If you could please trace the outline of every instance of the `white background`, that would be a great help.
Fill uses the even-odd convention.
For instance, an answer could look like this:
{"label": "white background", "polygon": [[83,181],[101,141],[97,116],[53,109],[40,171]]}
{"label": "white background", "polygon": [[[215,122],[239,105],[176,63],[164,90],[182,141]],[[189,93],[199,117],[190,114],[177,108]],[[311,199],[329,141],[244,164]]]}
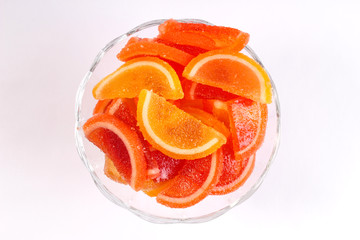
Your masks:
{"label": "white background", "polygon": [[[106,1],[24,1],[0,0],[0,239],[196,239],[323,239],[327,238],[360,239],[359,227],[360,205],[360,96],[360,1],[228,1],[224,0],[184,1],[132,1],[128,0]],[[161,18],[200,18],[216,24],[238,28],[251,34],[250,45],[260,57],[275,81],[281,101],[282,119],[281,145],[276,159],[259,190],[248,200],[217,219],[204,224],[183,224],[161,225],[149,223],[108,201],[98,190],[76,152],[74,140],[74,100],[78,85],[100,49],[112,39],[143,22]]]}

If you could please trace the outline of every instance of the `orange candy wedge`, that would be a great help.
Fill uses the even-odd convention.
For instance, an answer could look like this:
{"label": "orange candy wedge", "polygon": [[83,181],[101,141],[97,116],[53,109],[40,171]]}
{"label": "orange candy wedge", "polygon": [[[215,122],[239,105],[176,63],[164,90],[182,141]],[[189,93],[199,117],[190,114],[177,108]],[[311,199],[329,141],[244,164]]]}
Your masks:
{"label": "orange candy wedge", "polygon": [[179,159],[175,159],[168,156],[159,151],[155,149],[148,154],[147,153],[147,157],[152,159],[152,161],[156,162],[157,165],[159,170],[159,175],[153,180],[156,182],[164,182],[169,180],[175,177],[182,168],[186,161],[187,160]]}
{"label": "orange candy wedge", "polygon": [[183,73],[183,76],[188,79],[203,84],[220,88],[225,91],[263,103],[271,103],[272,96],[270,79],[266,72],[256,61],[241,53],[237,53],[225,50],[221,50],[217,51],[210,51],[200,55],[193,59],[186,67]]}
{"label": "orange candy wedge", "polygon": [[152,197],[156,196],[163,190],[169,186],[174,178],[178,175],[179,172],[183,167],[186,161],[187,160],[174,159],[164,154],[157,150],[153,150],[146,154],[148,159],[150,158],[149,162],[156,162],[158,169],[158,173],[159,173],[157,177],[146,182],[146,183],[142,191],[148,195]]}
{"label": "orange candy wedge", "polygon": [[253,155],[248,158],[243,159],[239,160],[235,159],[232,144],[228,143],[222,147],[224,156],[224,163],[222,172],[218,182],[211,190],[210,194],[215,195],[221,195],[226,194],[232,192],[236,190],[243,185],[251,174],[255,164],[255,155]]}
{"label": "orange candy wedge", "polygon": [[116,182],[127,185],[127,182],[124,176],[121,175],[117,170],[113,162],[110,158],[106,156],[105,158],[104,171],[105,175],[109,178]]}
{"label": "orange candy wedge", "polygon": [[210,113],[212,114],[219,120],[225,124],[225,126],[230,127],[229,114],[228,109],[227,102],[219,100],[203,100],[203,105],[205,110]]}
{"label": "orange candy wedge", "polygon": [[202,53],[206,53],[204,52],[208,51],[202,48],[197,47],[188,45],[183,45],[177,44],[171,41],[166,40],[161,38],[155,38],[155,41],[178,49],[182,51],[186,52],[194,56],[194,57]]}
{"label": "orange candy wedge", "polygon": [[178,63],[184,66],[186,66],[194,56],[188,53],[173,47],[164,44],[156,41],[152,39],[141,39],[137,37],[132,37],[128,43],[121,51],[117,56],[118,59],[124,62],[137,57],[150,56],[154,56],[158,57]]}
{"label": "orange candy wedge", "polygon": [[103,100],[99,100],[96,105],[93,111],[93,115],[100,113],[104,113],[105,112],[107,108],[110,104],[112,100],[110,99],[105,99]]}
{"label": "orange candy wedge", "polygon": [[151,157],[151,152],[148,145],[149,145],[143,138],[142,134],[139,129],[137,125],[136,114],[136,106],[135,99],[123,98],[117,98],[119,99],[114,99],[108,107],[105,112],[108,114],[113,115],[124,122],[130,127],[132,131],[136,132],[140,139],[142,143],[142,151],[144,152],[147,164],[147,178],[152,179],[156,178],[160,174],[157,162]]}
{"label": "orange candy wedge", "polygon": [[227,139],[230,135],[230,131],[229,130],[224,124],[211,114],[208,113],[203,110],[197,108],[191,107],[181,107],[181,109],[193,116],[199,120],[206,125],[213,128],[224,135]]}
{"label": "orange candy wedge", "polygon": [[112,101],[110,105],[109,103],[109,105],[105,111],[105,113],[116,116],[118,118],[131,127],[136,127],[137,123],[136,118],[136,105],[134,101],[134,99],[124,98],[118,98],[113,100]]}
{"label": "orange candy wedge", "polygon": [[241,98],[227,102],[230,120],[230,126],[232,134],[234,150],[236,159],[244,159],[249,157],[255,153],[260,147],[264,140],[266,130],[267,120],[268,113],[266,104],[262,104],[248,99],[242,98]]}
{"label": "orange candy wedge", "polygon": [[150,91],[143,89],[140,94],[137,110],[137,118],[140,129],[145,138],[154,148],[171,157],[177,159],[196,159],[207,156],[214,152],[226,142],[226,137],[214,129],[205,125],[192,116],[168,102],[163,98]]}
{"label": "orange candy wedge", "polygon": [[155,197],[161,192],[167,188],[171,186],[173,179],[167,181],[161,182],[157,182],[151,179],[146,181],[142,190],[144,193],[151,197]]}
{"label": "orange candy wedge", "polygon": [[177,44],[194,46],[208,50],[211,50],[223,48],[228,48],[234,51],[239,51],[246,46],[249,40],[249,34],[233,28],[209,25],[205,24],[195,23],[184,23],[176,21],[177,20],[169,19],[159,26],[159,34],[158,38],[167,40],[173,42]]}
{"label": "orange candy wedge", "polygon": [[198,34],[200,33],[186,32],[174,32],[170,33],[166,32],[167,33],[163,33],[158,36],[159,39],[163,39],[174,43],[180,45],[187,45],[192,46],[203,49],[209,50],[216,49],[214,40],[204,35]]}
{"label": "orange candy wedge", "polygon": [[207,85],[202,84],[192,81],[185,79],[181,79],[181,83],[183,87],[184,94],[184,98],[192,100],[197,99],[212,99],[221,100],[225,101],[233,99],[238,98],[238,96],[231,93],[225,91],[220,88],[214,87]]}
{"label": "orange candy wedge", "polygon": [[[146,179],[148,180],[145,180],[141,190],[146,194],[151,197],[153,197],[157,196],[157,195],[171,184],[171,181],[155,182],[157,181],[150,179]],[[106,157],[105,156],[104,174],[110,179],[114,181],[122,184],[127,185],[126,179],[118,172],[114,164],[110,158]]]}
{"label": "orange candy wedge", "polygon": [[97,99],[131,98],[137,97],[142,89],[152,90],[167,99],[180,99],[184,96],[178,76],[173,68],[166,62],[158,58],[152,57],[143,57],[139,58],[136,58],[127,62],[114,72],[103,79],[93,88],[93,96]]}
{"label": "orange candy wedge", "polygon": [[191,161],[187,161],[185,165],[177,177],[175,177],[170,186],[158,194],[156,200],[163,205],[173,208],[184,208],[192,206],[204,199],[208,195],[210,190],[216,185],[222,171],[223,161],[222,150],[220,149],[211,155],[204,158]]}
{"label": "orange candy wedge", "polygon": [[126,124],[114,116],[106,114],[98,114],[87,120],[83,127],[84,132],[87,139],[102,150],[113,162],[117,170],[124,178],[129,185],[136,191],[140,190],[146,178],[146,161],[143,153],[141,150],[142,143],[137,134]]}

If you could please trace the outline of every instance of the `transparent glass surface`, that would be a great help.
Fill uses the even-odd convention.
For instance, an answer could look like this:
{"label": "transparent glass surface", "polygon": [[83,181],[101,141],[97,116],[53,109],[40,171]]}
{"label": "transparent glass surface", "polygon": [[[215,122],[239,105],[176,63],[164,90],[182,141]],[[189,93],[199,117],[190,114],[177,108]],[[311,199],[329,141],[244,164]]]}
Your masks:
{"label": "transparent glass surface", "polygon": [[[275,86],[272,80],[272,86],[273,96],[272,103],[268,105],[268,121],[265,139],[261,147],[257,152],[255,166],[251,175],[245,183],[236,191],[227,195],[217,196],[209,196],[194,206],[182,209],[169,208],[157,203],[155,198],[151,198],[141,191],[136,192],[129,187],[115,182],[106,177],[104,173],[104,162],[105,156],[100,150],[86,139],[82,130],[82,126],[92,115],[93,109],[97,102],[92,95],[92,89],[102,78],[114,71],[123,63],[115,57],[125,45],[130,38],[135,36],[145,38],[155,37],[158,33],[157,26],[167,19],[161,19],[147,22],[118,37],[109,43],[100,51],[90,69],[81,82],[77,92],[75,111],[76,121],[75,132],[76,146],[81,159],[91,175],[96,185],[103,194],[114,203],[130,211],[148,221],[158,223],[170,223],[185,222],[189,223],[209,221],[221,215],[247,199],[257,190],[275,157],[279,144],[280,122],[280,113],[279,102]],[[263,66],[259,58],[251,48],[248,46],[241,52],[253,58]],[[182,19],[178,21],[211,24],[205,21],[196,19]]]}

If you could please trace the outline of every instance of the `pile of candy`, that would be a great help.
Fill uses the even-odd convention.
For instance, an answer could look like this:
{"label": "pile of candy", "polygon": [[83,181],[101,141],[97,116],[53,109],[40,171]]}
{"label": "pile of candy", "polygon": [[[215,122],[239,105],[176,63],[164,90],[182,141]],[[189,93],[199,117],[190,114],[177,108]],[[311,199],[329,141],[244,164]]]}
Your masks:
{"label": "pile of candy", "polygon": [[233,28],[194,23],[184,23],[170,19],[158,26],[159,32],[157,37],[151,39],[131,37],[116,58],[124,62],[118,69],[101,80],[93,89],[93,97],[99,101],[94,109],[93,115],[83,126],[85,137],[105,153],[104,173],[111,179],[119,183],[128,185],[136,191],[142,191],[151,197],[156,197],[157,202],[171,208],[183,208],[193,206],[209,195],[221,195],[235,191],[248,179],[254,167],[256,153],[264,140],[268,116],[267,107],[272,98],[271,82],[265,71],[256,61],[240,52],[249,41],[249,34]]}

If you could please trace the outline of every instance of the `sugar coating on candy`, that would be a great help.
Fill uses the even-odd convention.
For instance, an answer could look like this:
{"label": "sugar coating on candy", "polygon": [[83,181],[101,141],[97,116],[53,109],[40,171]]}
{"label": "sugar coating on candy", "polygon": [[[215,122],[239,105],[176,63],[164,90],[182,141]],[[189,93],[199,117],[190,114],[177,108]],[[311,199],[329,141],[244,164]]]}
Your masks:
{"label": "sugar coating on candy", "polygon": [[142,39],[137,37],[132,37],[126,45],[120,52],[117,56],[118,59],[122,61],[127,61],[134,58],[138,57],[147,56],[156,56],[166,60],[169,60],[180,64],[184,66],[191,60],[194,56],[177,48],[173,47],[152,39],[145,39],[147,38]]}
{"label": "sugar coating on candy", "polygon": [[169,187],[160,193],[157,197],[157,201],[160,203],[170,207],[183,208],[194,205],[199,202],[207,196],[210,190],[217,182],[221,173],[223,164],[222,150],[220,148],[218,151],[210,156],[191,161],[187,161],[183,168],[174,179]]}
{"label": "sugar coating on candy", "polygon": [[247,158],[239,159],[235,159],[233,148],[231,142],[229,142],[223,146],[224,162],[223,169],[219,180],[216,185],[210,192],[210,194],[217,195],[221,195],[229,193],[234,191],[241,187],[250,175],[253,169],[255,161],[255,154]]}
{"label": "sugar coating on candy", "polygon": [[267,105],[256,102],[249,99],[244,98],[241,98],[227,102],[228,106],[230,119],[230,124],[233,140],[233,144],[236,158],[241,159],[246,158],[254,154],[256,151],[262,144],[264,140],[266,129],[268,112],[267,111]]}
{"label": "sugar coating on candy", "polygon": [[174,105],[168,102],[163,98],[147,90],[144,90],[140,93],[138,106],[137,117],[140,129],[146,140],[155,148],[167,155],[176,159],[194,159],[206,156],[213,152],[226,142],[226,138],[214,129],[207,126],[192,116],[183,111]]}
{"label": "sugar coating on candy", "polygon": [[178,173],[180,169],[182,169],[183,165],[184,165],[186,160],[176,159],[170,158],[172,157],[167,156],[159,151],[155,150],[150,153],[150,157],[155,161],[156,161],[159,171],[159,175],[155,178],[156,182],[161,182],[174,178]]}
{"label": "sugar coating on candy", "polygon": [[159,33],[158,38],[167,40],[179,44],[194,46],[208,50],[213,50],[223,48],[227,48],[237,52],[243,49],[247,44],[249,40],[249,34],[233,28],[220,26],[216,26],[199,23],[184,23],[177,21],[173,19],[169,19],[159,26]]}
{"label": "sugar coating on candy", "polygon": [[178,76],[174,69],[166,62],[156,57],[139,57],[131,60],[122,65],[114,72],[110,74],[97,83],[93,89],[93,95],[95,99],[131,98],[137,97],[142,89],[147,89],[155,92],[168,99],[179,99],[183,98],[183,93]]}

